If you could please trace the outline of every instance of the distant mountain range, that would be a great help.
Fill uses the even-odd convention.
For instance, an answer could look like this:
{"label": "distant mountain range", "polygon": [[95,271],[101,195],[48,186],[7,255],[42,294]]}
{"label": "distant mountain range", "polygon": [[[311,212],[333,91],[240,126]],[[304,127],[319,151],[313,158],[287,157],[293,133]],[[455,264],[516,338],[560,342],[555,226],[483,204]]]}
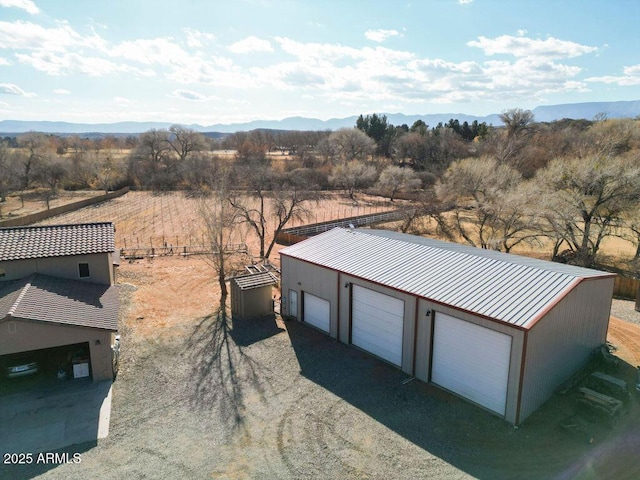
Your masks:
{"label": "distant mountain range", "polygon": [[[84,135],[117,134],[121,135],[141,133],[153,129],[168,129],[173,123],[155,122],[129,122],[89,124],[48,121],[32,121],[4,120],[0,123],[0,135],[21,133],[32,131],[60,134],[79,134]],[[603,114],[608,118],[635,118],[640,116],[640,100],[636,101],[596,102],[540,106],[532,110],[537,122],[549,122],[566,118],[592,120],[596,115]],[[280,120],[258,120],[246,123],[224,124],[217,124],[205,126],[191,124],[184,126],[200,132],[207,132],[212,136],[256,129],[289,130],[334,130],[345,127],[355,127],[357,116],[325,120],[301,117],[291,117]],[[458,119],[461,123],[465,121],[471,123],[475,120],[498,126],[502,124],[498,114],[483,116],[477,116],[455,113],[415,115],[406,115],[399,113],[386,113],[388,123],[395,125],[406,124],[410,126],[417,120],[422,120],[429,126],[435,126],[440,122],[446,123],[451,119]]]}

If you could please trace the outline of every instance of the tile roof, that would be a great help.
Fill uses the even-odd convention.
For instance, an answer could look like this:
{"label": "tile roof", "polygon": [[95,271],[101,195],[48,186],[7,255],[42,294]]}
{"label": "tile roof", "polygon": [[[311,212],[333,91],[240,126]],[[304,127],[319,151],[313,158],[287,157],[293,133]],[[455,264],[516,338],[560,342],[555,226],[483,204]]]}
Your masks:
{"label": "tile roof", "polygon": [[583,279],[614,276],[609,273],[472,247],[394,232],[375,230],[337,228],[280,250],[281,255],[310,262],[437,302],[526,329],[533,325],[539,316]]}
{"label": "tile roof", "polygon": [[35,226],[0,228],[0,261],[78,255],[113,252],[115,251],[115,229],[113,223],[109,222],[97,223],[43,226]]}
{"label": "tile roof", "polygon": [[112,330],[118,330],[119,294],[119,286],[96,284],[38,274],[34,274],[29,277],[18,280],[0,282],[0,321],[7,318],[15,318]]}

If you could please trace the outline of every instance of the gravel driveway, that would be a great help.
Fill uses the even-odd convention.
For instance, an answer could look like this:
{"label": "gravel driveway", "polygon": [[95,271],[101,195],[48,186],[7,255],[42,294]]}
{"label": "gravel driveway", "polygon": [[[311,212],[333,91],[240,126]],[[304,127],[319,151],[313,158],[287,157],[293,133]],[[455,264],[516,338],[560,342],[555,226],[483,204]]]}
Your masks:
{"label": "gravel driveway", "polygon": [[635,311],[635,301],[626,300],[618,299],[613,299],[612,303],[611,312],[611,316],[624,320],[628,322],[640,325],[640,312]]}
{"label": "gravel driveway", "polygon": [[[134,299],[122,329],[121,372],[114,383],[110,436],[95,445],[78,445],[66,451],[81,454],[81,463],[2,467],[0,478],[100,479],[245,479],[312,478],[329,479],[372,478],[376,479],[527,478],[640,478],[637,454],[640,449],[640,422],[635,401],[628,422],[604,433],[597,445],[588,445],[557,430],[557,422],[571,410],[565,397],[555,397],[517,429],[485,411],[420,381],[410,381],[404,373],[354,348],[338,343],[308,326],[275,318],[232,322],[221,309],[212,308],[208,316],[185,320],[170,336],[139,337],[133,323],[147,321],[136,316],[136,290],[125,287],[126,296]],[[162,288],[151,283],[140,288]]]}

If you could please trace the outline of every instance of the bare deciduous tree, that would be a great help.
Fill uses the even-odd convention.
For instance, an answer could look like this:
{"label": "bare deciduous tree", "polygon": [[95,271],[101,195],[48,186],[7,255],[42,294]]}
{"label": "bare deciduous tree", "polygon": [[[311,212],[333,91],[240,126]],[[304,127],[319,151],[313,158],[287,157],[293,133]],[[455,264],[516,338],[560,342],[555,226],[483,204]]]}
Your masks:
{"label": "bare deciduous tree", "polygon": [[375,151],[376,146],[375,141],[362,131],[355,128],[342,128],[332,133],[327,140],[332,149],[339,158],[346,162],[357,160],[364,160]]}
{"label": "bare deciduous tree", "polygon": [[252,167],[248,167],[240,168],[239,176],[247,182],[248,191],[248,195],[243,192],[236,192],[229,195],[228,200],[237,213],[256,235],[258,237],[260,246],[259,258],[265,258],[265,247],[267,231],[267,193],[272,187],[273,173],[271,169],[263,165]]}
{"label": "bare deciduous tree", "polygon": [[280,178],[278,185],[270,200],[271,204],[272,216],[274,220],[274,229],[273,236],[269,244],[265,253],[265,258],[268,258],[274,246],[278,233],[282,231],[289,222],[293,220],[304,220],[311,215],[311,211],[308,206],[311,203],[317,203],[320,197],[316,190],[317,186],[311,183],[313,177],[303,175],[298,172],[294,171]]}
{"label": "bare deciduous tree", "polygon": [[375,182],[377,174],[375,167],[368,165],[363,162],[356,160],[353,160],[336,166],[333,170],[332,176],[329,177],[329,182],[338,188],[344,189],[348,191],[350,199],[355,202],[355,193],[358,189],[370,187]]}
{"label": "bare deciduous tree", "polygon": [[414,190],[420,187],[421,182],[415,172],[410,168],[404,168],[392,165],[384,169],[381,174],[376,185],[379,189],[385,192],[389,192],[390,201],[393,202],[396,195],[400,192],[408,190]]}
{"label": "bare deciduous tree", "polygon": [[498,143],[498,158],[503,162],[509,162],[517,164],[516,158],[519,153],[526,143],[526,139],[530,132],[534,119],[533,113],[529,110],[524,110],[517,108],[502,112],[499,116],[502,121],[505,125],[506,130]]}
{"label": "bare deciduous tree", "polygon": [[35,132],[29,132],[18,137],[18,145],[24,150],[18,156],[18,160],[21,164],[22,168],[20,173],[21,187],[24,190],[29,188],[34,180],[38,168],[47,150],[48,146],[47,138],[44,134]]}
{"label": "bare deciduous tree", "polygon": [[547,235],[555,240],[554,257],[558,254],[564,244],[569,249],[562,258],[572,263],[583,266],[594,266],[602,241],[607,237],[615,234],[617,228],[623,221],[624,214],[632,209],[639,201],[637,189],[640,182],[640,169],[637,165],[620,157],[611,158],[593,156],[585,158],[567,158],[554,160],[544,169],[538,171],[535,179],[538,190],[536,198],[545,217],[548,230]]}
{"label": "bare deciduous tree", "polygon": [[[278,175],[267,166],[259,166],[248,168],[240,168],[240,174],[243,179],[248,182],[248,194],[239,191],[229,196],[229,202],[241,218],[258,237],[260,248],[260,259],[268,258],[274,246],[276,237],[289,221],[296,219],[301,219],[310,214],[306,207],[307,203],[317,199],[316,187],[311,183],[309,178],[299,174],[300,172]],[[272,220],[274,224],[273,231],[269,232],[269,226]]]}
{"label": "bare deciduous tree", "polygon": [[6,197],[8,196],[12,189],[17,188],[16,182],[17,176],[15,169],[15,159],[10,150],[5,142],[0,141],[0,203],[6,202]]}
{"label": "bare deciduous tree", "polygon": [[167,136],[167,142],[171,148],[178,156],[180,162],[184,162],[191,153],[203,151],[206,147],[206,139],[202,134],[191,129],[178,125],[172,125],[169,130],[170,135]]}
{"label": "bare deciduous tree", "polygon": [[481,248],[508,251],[520,242],[531,239],[536,236],[530,230],[535,228],[531,215],[528,210],[527,195],[520,195],[517,190],[521,185],[521,176],[514,168],[490,158],[468,159],[455,162],[450,166],[443,178],[436,186],[438,196],[444,204],[451,207],[451,217],[447,229],[457,234],[469,244]]}
{"label": "bare deciduous tree", "polygon": [[242,220],[236,210],[232,208],[229,202],[229,172],[221,171],[218,173],[214,191],[209,195],[201,197],[198,213],[202,221],[204,231],[203,233],[210,247],[211,254],[203,258],[212,266],[216,274],[222,298],[226,298],[228,291],[226,284],[227,274],[235,268],[233,260],[238,258],[238,245],[245,242],[241,225]]}

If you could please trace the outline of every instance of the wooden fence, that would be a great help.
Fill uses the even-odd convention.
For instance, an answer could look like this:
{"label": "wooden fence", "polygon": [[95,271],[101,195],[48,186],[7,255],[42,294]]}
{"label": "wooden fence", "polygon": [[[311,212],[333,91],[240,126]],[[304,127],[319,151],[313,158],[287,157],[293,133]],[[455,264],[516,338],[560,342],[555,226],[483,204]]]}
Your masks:
{"label": "wooden fence", "polygon": [[635,300],[638,292],[640,288],[640,279],[637,279],[618,275],[615,277],[614,290],[614,296],[621,298],[631,299]]}
{"label": "wooden fence", "polygon": [[[179,246],[169,245],[165,245],[161,247],[148,247],[122,248],[119,250],[121,259],[131,260],[169,256],[178,256],[187,257],[195,255],[205,255],[217,253],[210,245],[183,245]],[[249,255],[249,250],[246,244],[243,243],[239,244],[232,244],[224,246],[224,252],[229,254],[236,253],[243,253]]]}
{"label": "wooden fence", "polygon": [[52,217],[73,211],[98,203],[124,195],[130,190],[128,186],[116,191],[63,205],[31,214],[0,221],[0,227],[13,227],[29,225]]}
{"label": "wooden fence", "polygon": [[276,235],[276,243],[283,245],[291,245],[307,238],[330,230],[337,227],[347,228],[352,226],[359,227],[400,220],[412,209],[402,209],[378,213],[356,216],[312,224],[284,229]]}

